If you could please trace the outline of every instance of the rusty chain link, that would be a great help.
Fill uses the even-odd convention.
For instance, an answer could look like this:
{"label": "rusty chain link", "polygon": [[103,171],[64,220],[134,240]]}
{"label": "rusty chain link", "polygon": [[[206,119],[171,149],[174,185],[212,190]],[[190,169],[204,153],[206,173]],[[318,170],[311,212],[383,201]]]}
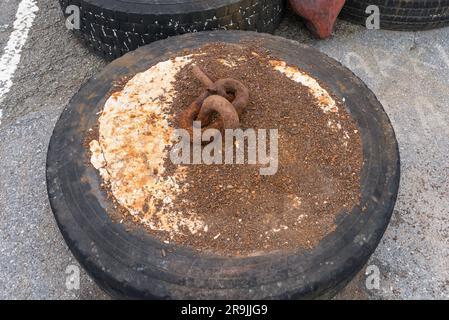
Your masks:
{"label": "rusty chain link", "polygon": [[[240,117],[249,102],[249,91],[240,81],[230,78],[223,78],[214,82],[196,65],[192,67],[192,71],[195,76],[203,85],[206,88],[203,93],[192,102],[189,107],[184,110],[180,115],[179,120],[179,127],[191,131],[194,121],[200,121],[203,129],[201,130],[214,129],[234,129],[239,127]],[[219,117],[213,121],[214,112],[218,113]]]}

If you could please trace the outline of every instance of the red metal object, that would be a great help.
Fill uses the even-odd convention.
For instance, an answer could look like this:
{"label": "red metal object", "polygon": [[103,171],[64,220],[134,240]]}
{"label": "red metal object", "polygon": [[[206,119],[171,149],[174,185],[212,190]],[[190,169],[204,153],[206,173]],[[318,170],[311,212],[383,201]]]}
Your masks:
{"label": "red metal object", "polygon": [[346,0],[290,0],[290,4],[294,11],[306,20],[307,26],[314,34],[320,38],[326,38],[331,35],[336,19],[342,8]]}

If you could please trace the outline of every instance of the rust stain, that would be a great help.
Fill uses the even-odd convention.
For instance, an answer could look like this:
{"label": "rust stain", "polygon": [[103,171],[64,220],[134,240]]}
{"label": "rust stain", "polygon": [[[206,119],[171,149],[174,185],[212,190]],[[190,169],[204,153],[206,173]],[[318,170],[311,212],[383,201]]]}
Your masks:
{"label": "rust stain", "polygon": [[291,79],[302,84],[307,87],[308,87],[311,93],[317,100],[321,108],[325,113],[329,112],[336,113],[338,112],[338,108],[336,102],[324,88],[311,76],[304,72],[300,70],[295,66],[290,66],[284,61],[274,60],[270,60],[271,66],[276,70],[282,73]]}
{"label": "rust stain", "polygon": [[174,129],[169,124],[168,120],[170,116],[168,110],[175,93],[172,83],[176,74],[180,69],[191,61],[190,56],[183,56],[158,63],[146,71],[135,75],[119,90],[113,92],[107,101],[99,118],[99,138],[90,142],[91,162],[108,185],[117,202],[131,213],[137,221],[146,225],[153,229],[173,232],[177,232],[181,226],[185,226],[193,233],[203,228],[202,222],[192,217],[186,218],[176,212],[172,206],[173,201],[178,193],[183,191],[178,182],[183,180],[184,173],[182,168],[177,169],[173,175],[167,177],[163,176],[165,170],[164,163],[168,155],[169,146],[173,145],[172,136]]}

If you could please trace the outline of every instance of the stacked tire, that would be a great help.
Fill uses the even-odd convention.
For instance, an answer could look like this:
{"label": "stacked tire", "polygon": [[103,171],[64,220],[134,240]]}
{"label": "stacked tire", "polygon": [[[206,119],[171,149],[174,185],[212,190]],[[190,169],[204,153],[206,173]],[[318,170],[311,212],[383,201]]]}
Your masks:
{"label": "stacked tire", "polygon": [[220,29],[238,29],[272,33],[278,25],[282,17],[285,7],[285,0],[131,0],[127,1],[115,0],[59,0],[62,9],[67,18],[72,12],[73,5],[80,9],[80,28],[75,30],[92,50],[98,53],[107,59],[112,60],[143,45],[172,36],[186,33]]}
{"label": "stacked tire", "polygon": [[[360,271],[377,246],[390,220],[398,192],[400,176],[400,161],[398,147],[393,128],[379,101],[360,79],[336,61],[314,49],[283,38],[252,32],[216,31],[187,34],[153,43],[114,61],[82,87],[66,107],[57,123],[50,142],[47,157],[47,186],[50,204],[59,227],[71,251],[92,278],[114,298],[131,299],[310,299],[332,297]],[[115,222],[109,217],[115,205],[101,187],[101,179],[93,166],[87,164],[88,151],[85,146],[86,134],[96,123],[107,98],[115,87],[114,83],[124,78],[129,79],[161,62],[216,41],[234,44],[249,40],[254,40],[279,58],[318,79],[340,99],[345,98],[345,105],[361,132],[364,159],[360,183],[361,191],[360,204],[339,217],[334,231],[328,235],[313,249],[281,250],[249,256],[229,257],[219,256],[211,252],[201,252],[171,243],[161,242],[143,230]]]}
{"label": "stacked tire", "polygon": [[367,7],[371,5],[378,6],[380,13],[380,29],[411,31],[423,30],[449,26],[449,0],[347,0],[340,16],[347,20],[364,25],[369,14],[365,12]]}

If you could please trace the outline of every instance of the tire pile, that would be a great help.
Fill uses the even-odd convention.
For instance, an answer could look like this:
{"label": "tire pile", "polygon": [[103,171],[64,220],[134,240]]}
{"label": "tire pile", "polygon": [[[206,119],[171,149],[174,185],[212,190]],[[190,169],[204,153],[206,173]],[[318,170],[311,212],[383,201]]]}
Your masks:
{"label": "tire pile", "polygon": [[[59,227],[69,247],[79,262],[96,282],[114,298],[129,299],[304,299],[329,298],[346,285],[361,269],[377,246],[390,220],[399,188],[400,168],[398,145],[389,119],[375,95],[350,71],[334,60],[314,49],[280,37],[252,32],[228,31],[217,31],[186,34],[152,43],[110,63],[101,73],[87,82],[71,100],[58,121],[50,141],[47,158],[47,186],[51,207]],[[101,179],[93,166],[87,164],[86,133],[96,124],[106,99],[122,79],[130,79],[160,62],[167,61],[175,55],[215,42],[236,44],[253,39],[276,57],[316,78],[333,92],[340,99],[345,98],[345,104],[356,124],[360,127],[364,154],[361,181],[361,203],[339,218],[336,229],[311,250],[281,250],[247,256],[229,257],[190,249],[174,242],[162,242],[143,230],[113,221],[109,214],[116,210],[107,193],[100,189]]]}
{"label": "tire pile", "polygon": [[80,29],[75,31],[84,41],[88,47],[108,60],[112,60],[143,45],[172,36],[187,33],[219,29],[238,29],[272,33],[278,25],[282,17],[285,7],[285,0],[132,0],[128,1],[110,0],[59,0],[62,10],[66,16],[70,16],[70,11],[66,12],[67,7],[74,5],[80,9]]}
{"label": "tire pile", "polygon": [[[220,29],[234,29],[273,32],[279,24],[286,6],[286,0],[59,0],[65,15],[70,17],[70,6],[76,5],[80,13],[80,27],[76,32],[92,50],[111,61],[131,51],[135,51],[111,63],[97,76],[92,77],[70,101],[57,123],[50,142],[47,157],[47,185],[50,204],[61,232],[73,254],[88,273],[107,292],[116,298],[199,299],[296,299],[329,298],[346,285],[365,265],[379,243],[390,220],[398,193],[400,178],[400,159],[397,141],[388,116],[375,96],[361,80],[339,63],[314,49],[283,38],[252,32],[227,31],[199,32]],[[254,40],[290,66],[295,66],[322,83],[341,99],[359,128],[363,150],[363,168],[360,179],[360,204],[339,217],[335,228],[312,249],[269,252],[255,256],[240,256],[236,259],[190,249],[171,242],[162,242],[140,230],[129,229],[123,224],[114,222],[108,214],[117,208],[101,187],[102,182],[94,167],[86,164],[88,152],[85,146],[86,134],[97,122],[105,101],[121,82],[147,70],[158,63],[213,42],[237,44],[248,40]],[[365,25],[368,6],[375,5],[379,8],[381,29],[418,30],[449,26],[449,0],[347,0],[340,16],[357,23]]]}

